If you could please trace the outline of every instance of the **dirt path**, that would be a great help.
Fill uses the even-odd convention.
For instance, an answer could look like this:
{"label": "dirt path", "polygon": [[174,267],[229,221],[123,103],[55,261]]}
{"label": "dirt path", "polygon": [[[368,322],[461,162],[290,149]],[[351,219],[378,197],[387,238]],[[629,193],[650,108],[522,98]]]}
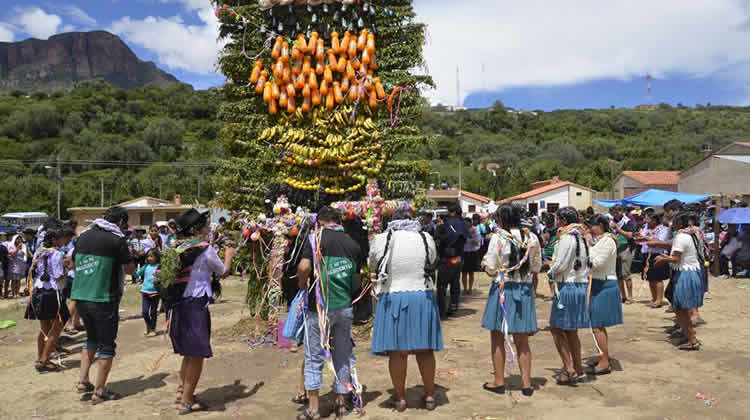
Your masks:
{"label": "dirt path", "polygon": [[[421,391],[416,363],[410,358],[408,383],[410,409],[400,415],[387,408],[390,386],[386,359],[369,356],[369,342],[358,340],[357,355],[361,381],[366,385],[367,419],[503,419],[507,418],[712,419],[747,418],[750,407],[746,386],[750,371],[750,333],[747,329],[748,281],[711,279],[712,295],[701,312],[708,323],[697,331],[705,349],[699,352],[680,352],[664,339],[663,327],[671,325],[669,314],[637,304],[625,306],[625,325],[610,330],[611,347],[618,371],[573,387],[558,387],[551,376],[561,364],[548,331],[542,330],[531,339],[534,384],[538,388],[532,399],[520,396],[517,365],[512,366],[507,383],[513,391],[501,397],[483,391],[480,384],[491,379],[492,366],[488,356],[489,334],[479,326],[490,280],[480,275],[479,292],[464,298],[460,316],[442,324],[446,350],[438,354],[438,408],[431,414],[420,408]],[[20,319],[17,327],[0,331],[0,418],[74,419],[87,418],[177,418],[172,404],[180,359],[173,354],[165,338],[144,339],[142,319],[134,319],[121,323],[117,357],[109,386],[126,398],[94,407],[80,400],[72,387],[77,379],[79,362],[77,354],[63,360],[69,369],[61,373],[40,375],[33,371],[33,342],[37,325]],[[197,395],[211,406],[211,411],[192,415],[196,418],[254,418],[293,419],[298,409],[288,401],[296,392],[301,354],[264,347],[254,349],[236,340],[214,339],[214,357],[207,362]],[[243,286],[235,281],[224,288],[228,301],[212,307],[214,331],[235,324],[243,315]],[[595,356],[594,344],[588,331],[580,331],[585,356]],[[550,304],[537,299],[540,328],[547,325]],[[637,298],[646,299],[648,288],[636,282]],[[715,399],[711,406],[696,398],[696,392]],[[123,315],[139,312],[132,298]],[[329,393],[330,374],[324,373],[324,393]],[[323,405],[324,416],[331,412],[330,398]],[[77,351],[81,345],[73,343],[67,347]],[[129,288],[127,293],[137,293],[136,288]]]}

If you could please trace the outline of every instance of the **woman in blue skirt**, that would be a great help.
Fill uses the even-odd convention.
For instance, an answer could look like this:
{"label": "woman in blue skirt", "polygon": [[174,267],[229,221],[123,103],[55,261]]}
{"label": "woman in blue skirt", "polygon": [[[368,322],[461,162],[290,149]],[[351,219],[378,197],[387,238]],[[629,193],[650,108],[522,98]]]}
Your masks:
{"label": "woman in blue skirt", "polygon": [[487,253],[482,262],[485,271],[491,276],[497,276],[491,286],[482,321],[482,326],[491,332],[491,354],[494,370],[494,382],[482,385],[485,390],[500,394],[505,392],[504,374],[506,357],[505,340],[509,340],[511,334],[516,348],[521,374],[522,394],[529,397],[534,393],[531,384],[531,353],[529,345],[529,336],[537,332],[537,324],[533,288],[533,274],[540,271],[541,265],[540,246],[536,236],[521,226],[522,211],[520,207],[504,204],[495,212],[499,223],[499,229],[492,236]]}
{"label": "woman in blue skirt", "polygon": [[589,313],[594,336],[600,352],[599,363],[593,367],[593,375],[602,375],[611,373],[611,368],[609,362],[609,348],[607,327],[623,324],[623,316],[620,290],[618,286],[616,265],[617,261],[617,241],[615,236],[609,232],[609,218],[599,213],[589,223],[594,244],[591,250],[592,278],[588,300]]}
{"label": "woman in blue skirt", "polygon": [[422,226],[418,220],[411,220],[409,212],[399,211],[394,214],[385,232],[376,236],[370,246],[369,265],[371,272],[377,275],[374,287],[377,298],[371,354],[389,356],[389,369],[394,389],[394,395],[391,403],[396,410],[402,412],[407,408],[405,387],[408,355],[415,354],[424,385],[424,407],[428,410],[435,409],[434,383],[436,367],[434,352],[443,350],[443,343],[439,312],[435,295],[434,267],[437,257],[436,247],[431,235],[421,232]]}
{"label": "woman in blue skirt", "polygon": [[659,265],[668,263],[672,264],[673,276],[671,280],[674,284],[671,296],[668,296],[676,314],[678,323],[684,335],[684,341],[677,347],[681,350],[700,350],[701,344],[696,337],[696,332],[691,319],[691,313],[700,308],[703,304],[704,287],[703,272],[704,263],[700,249],[700,241],[696,228],[689,225],[690,213],[682,212],[673,218],[672,227],[675,232],[670,255],[659,255],[654,262]]}
{"label": "woman in blue skirt", "polygon": [[581,352],[581,345],[577,330],[590,327],[590,322],[586,303],[589,263],[589,250],[584,235],[584,228],[579,222],[578,212],[573,207],[565,207],[556,212],[559,239],[548,274],[554,282],[556,294],[552,302],[550,325],[555,344],[564,366],[558,377],[558,384],[567,385],[575,383],[584,373]]}

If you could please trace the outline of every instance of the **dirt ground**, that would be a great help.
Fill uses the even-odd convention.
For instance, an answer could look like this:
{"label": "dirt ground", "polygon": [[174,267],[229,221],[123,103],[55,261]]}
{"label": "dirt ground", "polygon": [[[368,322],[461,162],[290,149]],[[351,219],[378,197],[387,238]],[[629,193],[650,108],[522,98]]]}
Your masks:
{"label": "dirt ground", "polygon": [[[531,338],[533,383],[537,390],[532,399],[521,396],[517,363],[507,373],[510,392],[500,396],[481,390],[482,383],[491,379],[492,367],[489,357],[489,334],[479,326],[490,279],[478,274],[478,293],[463,297],[460,315],[443,323],[445,350],[437,354],[438,409],[430,413],[421,408],[421,381],[413,357],[410,361],[407,383],[410,408],[405,413],[396,413],[386,406],[391,387],[385,358],[371,357],[367,340],[358,340],[356,349],[360,379],[365,386],[365,419],[521,419],[544,418],[567,419],[592,418],[623,419],[736,419],[750,417],[750,399],[745,388],[750,377],[750,333],[747,328],[750,281],[711,279],[711,295],[701,312],[707,324],[697,330],[704,347],[700,352],[677,351],[662,332],[672,318],[661,309],[649,309],[642,303],[624,306],[625,324],[609,331],[615,370],[611,375],[588,379],[575,387],[557,386],[552,376],[561,365],[549,333],[545,328]],[[22,320],[21,306],[0,300],[0,319],[14,319],[19,325],[0,332],[0,418],[70,419],[105,418],[145,419],[160,416],[176,418],[173,402],[179,361],[165,337],[143,338],[144,325],[142,319],[129,319],[121,323],[116,360],[110,379],[109,388],[124,395],[124,399],[94,406],[78,397],[73,388],[78,376],[79,357],[76,353],[62,360],[67,369],[60,373],[37,374],[33,369],[34,339],[38,324]],[[192,414],[194,418],[293,419],[299,409],[289,401],[297,389],[301,354],[264,346],[253,349],[239,337],[227,338],[214,336],[214,357],[206,363],[197,396],[211,407],[209,412]],[[214,333],[236,324],[243,316],[244,287],[236,278],[225,285],[225,301],[211,307]],[[140,313],[136,287],[128,287],[123,318]],[[324,373],[323,415],[328,416],[332,408],[329,372]],[[540,327],[547,327],[550,303],[536,300]],[[586,358],[597,354],[589,331],[580,331]],[[636,298],[647,301],[648,286],[635,280]],[[83,338],[81,334],[66,346],[78,353]],[[712,405],[695,397],[698,392],[713,400]],[[548,295],[544,279],[539,290]]]}

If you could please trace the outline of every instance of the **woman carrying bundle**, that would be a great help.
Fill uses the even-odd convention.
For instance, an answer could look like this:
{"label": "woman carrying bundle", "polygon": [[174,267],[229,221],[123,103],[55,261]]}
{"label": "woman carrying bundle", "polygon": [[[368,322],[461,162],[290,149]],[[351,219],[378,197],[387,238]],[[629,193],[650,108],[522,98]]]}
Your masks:
{"label": "woman carrying bundle", "polygon": [[589,250],[584,235],[583,225],[579,224],[578,212],[573,207],[566,207],[557,211],[557,216],[559,241],[548,273],[556,290],[556,294],[552,302],[550,321],[551,330],[557,350],[564,365],[558,379],[559,385],[570,385],[578,381],[584,373],[582,364],[581,345],[577,330],[590,327],[590,320],[586,306],[586,301],[589,265]]}
{"label": "woman carrying bundle", "polygon": [[691,319],[691,314],[703,305],[703,297],[705,290],[704,279],[704,266],[701,243],[695,228],[689,225],[691,214],[687,212],[681,212],[672,220],[672,227],[675,234],[672,245],[670,255],[658,255],[654,263],[658,266],[667,263],[671,264],[673,272],[671,281],[673,284],[671,296],[667,296],[671,303],[677,316],[677,321],[684,337],[678,348],[682,350],[700,350],[701,344],[696,337],[696,332]]}
{"label": "woman carrying bundle", "polygon": [[177,281],[172,284],[184,284],[184,291],[172,304],[172,313],[169,329],[169,333],[175,353],[183,356],[179,377],[178,393],[176,402],[179,415],[189,414],[195,411],[205,410],[207,406],[196,399],[194,393],[202,372],[204,359],[212,357],[210,338],[211,330],[211,321],[208,307],[209,299],[212,295],[211,282],[211,274],[223,276],[230,271],[234,249],[228,247],[225,251],[225,260],[223,264],[216,251],[208,242],[208,235],[210,230],[208,212],[202,213],[192,209],[181,215],[177,222],[180,228],[178,235],[181,239],[176,246],[182,250],[180,257],[180,270]]}
{"label": "woman carrying bundle", "polygon": [[377,235],[372,243],[369,255],[369,269],[378,275],[374,285],[378,301],[373,331],[372,350],[373,355],[388,355],[390,373],[394,388],[393,406],[398,411],[404,411],[407,406],[405,386],[408,354],[415,354],[424,385],[425,394],[423,402],[426,410],[433,410],[436,406],[434,384],[436,364],[434,351],[442,351],[443,345],[439,312],[435,295],[434,265],[437,258],[435,243],[429,234],[421,232],[422,227],[419,221],[411,219],[409,213],[400,210],[394,214],[385,232]]}
{"label": "woman carrying bundle", "polygon": [[59,283],[64,277],[64,270],[63,266],[64,254],[55,248],[65,246],[65,240],[61,234],[59,226],[50,226],[46,231],[42,245],[32,260],[30,282],[31,298],[26,310],[25,319],[40,321],[41,327],[37,340],[37,360],[34,368],[40,373],[60,371],[62,367],[50,361],[50,356],[55,347],[63,327],[69,318],[69,312],[59,289]]}
{"label": "woman carrying bundle", "polygon": [[592,279],[588,296],[588,306],[594,337],[600,353],[599,363],[594,365],[592,373],[596,375],[603,375],[611,373],[611,368],[609,362],[609,350],[607,328],[624,323],[620,291],[617,281],[617,239],[609,230],[609,218],[600,214],[595,216],[589,221],[593,245],[591,249]]}
{"label": "woman carrying bundle", "polygon": [[642,252],[645,260],[644,275],[646,281],[648,281],[652,297],[652,301],[648,306],[652,308],[659,308],[663,306],[664,302],[664,281],[669,279],[671,275],[669,264],[656,265],[655,263],[657,256],[667,254],[666,249],[649,246],[650,243],[656,244],[668,242],[670,238],[670,228],[662,224],[661,215],[651,212],[647,212],[645,218],[646,224],[639,234],[637,240],[642,243]]}
{"label": "woman carrying bundle", "polygon": [[534,393],[531,384],[531,353],[529,345],[529,336],[537,332],[537,323],[532,282],[534,273],[538,273],[541,267],[540,245],[536,236],[521,226],[522,209],[507,204],[500,207],[496,213],[499,224],[498,230],[491,238],[487,253],[482,262],[485,271],[491,276],[497,276],[491,286],[481,326],[491,331],[491,354],[494,370],[494,382],[482,385],[485,390],[500,394],[505,392],[504,370],[506,357],[505,340],[510,340],[510,335],[518,353],[523,395],[530,396]]}

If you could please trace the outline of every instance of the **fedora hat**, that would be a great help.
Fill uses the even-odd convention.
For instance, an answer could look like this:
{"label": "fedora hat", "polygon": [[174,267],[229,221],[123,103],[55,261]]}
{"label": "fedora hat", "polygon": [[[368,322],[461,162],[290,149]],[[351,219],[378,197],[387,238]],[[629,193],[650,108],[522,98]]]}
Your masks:
{"label": "fedora hat", "polygon": [[200,211],[192,208],[176,218],[176,223],[178,227],[178,233],[182,235],[189,234],[191,229],[195,227],[203,224],[207,218],[209,214],[209,210]]}

